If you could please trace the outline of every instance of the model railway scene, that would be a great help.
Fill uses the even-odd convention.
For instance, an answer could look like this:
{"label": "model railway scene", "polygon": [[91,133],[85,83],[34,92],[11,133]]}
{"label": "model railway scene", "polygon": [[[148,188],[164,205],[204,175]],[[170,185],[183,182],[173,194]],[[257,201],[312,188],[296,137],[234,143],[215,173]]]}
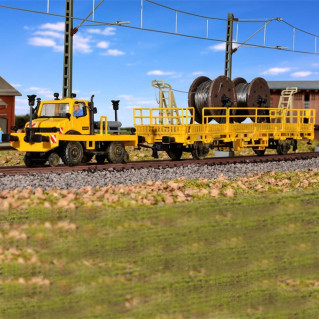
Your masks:
{"label": "model railway scene", "polygon": [[260,2],[154,1],[55,0],[27,1],[3,0],[0,4],[3,20],[0,24],[5,50],[1,50],[0,107],[0,318],[205,318],[319,318],[318,224],[319,184],[319,104],[317,11],[315,2]]}

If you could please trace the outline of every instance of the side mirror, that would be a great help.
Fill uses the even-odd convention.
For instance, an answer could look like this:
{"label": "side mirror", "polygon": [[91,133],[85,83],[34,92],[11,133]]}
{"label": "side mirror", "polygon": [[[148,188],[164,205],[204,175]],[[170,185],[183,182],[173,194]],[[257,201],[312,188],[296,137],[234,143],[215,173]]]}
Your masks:
{"label": "side mirror", "polygon": [[97,108],[95,106],[93,109],[93,113],[96,114],[97,112]]}
{"label": "side mirror", "polygon": [[70,113],[66,113],[66,116],[70,121],[71,115]]}

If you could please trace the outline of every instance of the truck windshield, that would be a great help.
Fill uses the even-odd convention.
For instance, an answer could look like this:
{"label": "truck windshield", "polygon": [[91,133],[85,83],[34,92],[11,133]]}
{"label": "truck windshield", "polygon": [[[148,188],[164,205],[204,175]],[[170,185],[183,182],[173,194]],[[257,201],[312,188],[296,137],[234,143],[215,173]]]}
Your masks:
{"label": "truck windshield", "polygon": [[67,103],[44,103],[42,106],[40,117],[66,117],[66,115],[69,111],[69,104]]}

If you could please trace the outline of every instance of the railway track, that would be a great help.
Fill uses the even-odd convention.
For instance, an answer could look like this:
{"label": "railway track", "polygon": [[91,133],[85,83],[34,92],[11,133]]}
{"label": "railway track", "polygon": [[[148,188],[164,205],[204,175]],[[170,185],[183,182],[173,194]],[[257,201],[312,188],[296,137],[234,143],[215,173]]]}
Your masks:
{"label": "railway track", "polygon": [[131,169],[139,170],[145,168],[169,168],[193,165],[206,165],[210,166],[219,165],[225,165],[241,163],[241,164],[250,163],[258,163],[302,160],[319,157],[319,152],[306,152],[304,153],[290,153],[286,155],[279,155],[271,154],[263,156],[241,156],[230,158],[206,158],[202,160],[184,159],[179,161],[165,160],[136,161],[123,164],[103,164],[99,165],[95,163],[91,163],[72,167],[61,165],[54,167],[47,166],[41,167],[28,168],[24,166],[4,166],[0,167],[0,174],[9,175],[22,175],[44,173],[42,174],[58,173],[62,173],[76,171],[82,171],[92,172],[104,170],[115,170],[119,171]]}

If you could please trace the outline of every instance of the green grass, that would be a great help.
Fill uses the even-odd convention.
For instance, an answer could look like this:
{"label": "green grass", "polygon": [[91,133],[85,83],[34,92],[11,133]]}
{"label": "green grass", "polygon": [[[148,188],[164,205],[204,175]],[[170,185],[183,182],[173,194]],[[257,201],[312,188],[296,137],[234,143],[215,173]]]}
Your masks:
{"label": "green grass", "polygon": [[217,318],[319,318],[319,269],[318,250],[319,196],[315,193],[305,193],[300,195],[283,195],[244,197],[237,199],[221,199],[135,209],[118,209],[59,211],[2,212],[0,216],[0,318]]}

